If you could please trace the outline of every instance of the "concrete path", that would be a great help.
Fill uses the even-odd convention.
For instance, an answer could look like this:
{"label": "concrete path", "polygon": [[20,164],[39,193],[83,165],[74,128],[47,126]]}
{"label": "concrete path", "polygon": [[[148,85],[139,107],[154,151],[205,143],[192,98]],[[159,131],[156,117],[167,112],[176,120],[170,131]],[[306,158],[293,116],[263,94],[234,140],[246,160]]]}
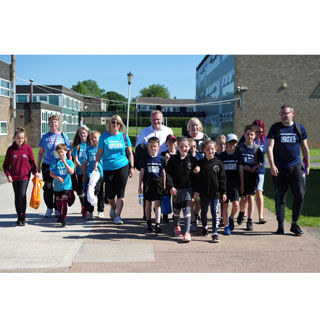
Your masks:
{"label": "concrete path", "polygon": [[[210,243],[211,237],[202,237],[199,232],[192,236],[192,242],[186,244],[173,237],[173,228],[172,223],[162,225],[163,235],[145,234],[145,223],[142,219],[142,209],[138,206],[137,195],[138,171],[128,183],[123,214],[124,225],[116,226],[108,218],[110,206],[106,206],[104,219],[95,218],[91,221],[84,221],[80,216],[79,199],[69,210],[66,228],[61,228],[54,217],[44,219],[45,208],[43,202],[38,210],[28,209],[27,215],[28,225],[24,227],[15,226],[16,217],[15,213],[12,186],[6,183],[0,185],[1,200],[0,205],[0,272],[145,272],[287,272],[320,272],[320,237],[316,230],[304,229],[305,233],[302,237],[295,237],[289,232],[290,224],[285,224],[285,235],[275,235],[277,224],[274,215],[265,209],[265,217],[268,222],[264,225],[254,224],[254,232],[245,231],[245,223],[241,226],[237,226],[231,236],[223,236],[223,229],[220,229],[220,244]],[[31,194],[32,184],[31,182],[27,193]],[[257,216],[255,211],[255,221]]]}

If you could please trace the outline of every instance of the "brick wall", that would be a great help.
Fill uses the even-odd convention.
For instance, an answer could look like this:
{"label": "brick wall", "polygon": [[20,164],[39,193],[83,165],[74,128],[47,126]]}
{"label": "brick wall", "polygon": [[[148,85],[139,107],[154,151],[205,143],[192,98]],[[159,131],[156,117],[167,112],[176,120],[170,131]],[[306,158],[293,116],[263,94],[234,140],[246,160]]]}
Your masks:
{"label": "brick wall", "polygon": [[[267,132],[272,124],[280,120],[278,113],[282,105],[287,104],[292,105],[295,110],[295,120],[302,123],[306,128],[308,135],[308,141],[309,145],[315,148],[320,146],[320,128],[319,123],[320,99],[310,98],[311,94],[320,81],[320,56],[286,55],[281,56],[277,55],[269,56],[271,55],[237,55],[235,58],[235,92],[238,85],[248,87],[247,91],[243,93],[243,106],[241,111],[236,105],[235,110],[235,133],[241,136],[245,125],[251,123],[256,119],[262,119],[265,123]],[[283,82],[287,82],[287,88],[282,87]]]}
{"label": "brick wall", "polygon": [[0,154],[2,155],[6,153],[7,148],[11,145],[14,132],[14,121],[15,120],[10,117],[10,98],[8,98],[0,96],[0,120],[3,121],[7,121],[7,135],[0,135]]}

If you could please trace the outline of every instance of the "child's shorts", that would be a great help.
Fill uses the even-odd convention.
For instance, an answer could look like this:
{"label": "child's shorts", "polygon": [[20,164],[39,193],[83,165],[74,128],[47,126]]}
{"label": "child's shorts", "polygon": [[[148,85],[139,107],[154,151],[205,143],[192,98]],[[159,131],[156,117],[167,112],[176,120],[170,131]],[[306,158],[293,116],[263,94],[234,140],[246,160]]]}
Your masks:
{"label": "child's shorts", "polygon": [[143,195],[144,193],[144,199],[151,202],[152,201],[160,200],[160,202],[162,198],[164,193],[163,186],[163,179],[162,177],[160,178],[156,178],[148,179],[148,181],[144,182]]}
{"label": "child's shorts", "polygon": [[240,195],[242,196],[253,195],[255,195],[255,191],[257,186],[257,174],[252,172],[244,171],[244,193]]}
{"label": "child's shorts", "polygon": [[65,190],[61,191],[54,191],[54,195],[57,197],[61,197],[67,195],[69,195],[70,190]]}
{"label": "child's shorts", "polygon": [[180,209],[188,207],[190,207],[192,198],[192,189],[191,187],[189,188],[177,189],[177,194],[172,197],[173,199],[173,207],[176,209]]}
{"label": "child's shorts", "polygon": [[236,201],[239,201],[239,197],[240,191],[239,193],[239,188],[234,186],[227,186],[227,199],[225,203]]}

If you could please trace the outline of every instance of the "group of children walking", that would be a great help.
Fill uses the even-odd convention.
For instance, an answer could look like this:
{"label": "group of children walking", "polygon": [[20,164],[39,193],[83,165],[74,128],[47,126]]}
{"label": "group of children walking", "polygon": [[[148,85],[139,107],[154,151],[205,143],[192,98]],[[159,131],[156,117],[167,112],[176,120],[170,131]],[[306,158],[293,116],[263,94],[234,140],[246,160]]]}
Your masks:
{"label": "group of children walking", "polygon": [[[197,219],[201,211],[201,232],[202,236],[208,236],[208,211],[210,206],[212,218],[212,242],[220,242],[218,231],[219,225],[224,227],[224,235],[230,235],[235,226],[234,219],[239,207],[239,198],[248,200],[248,209],[247,230],[252,232],[253,202],[257,181],[257,169],[263,165],[263,154],[258,146],[254,143],[255,135],[255,126],[247,125],[244,131],[244,142],[238,145],[238,137],[231,133],[226,136],[219,136],[216,141],[208,139],[201,144],[197,150],[195,141],[191,138],[182,137],[178,142],[175,136],[169,135],[166,142],[169,150],[161,154],[158,153],[160,145],[159,139],[155,137],[150,138],[148,142],[148,155],[140,165],[141,169],[139,179],[138,194],[143,192],[145,200],[145,209],[147,224],[147,231],[161,233],[160,222],[160,206],[163,193],[172,195],[174,235],[178,237],[183,237],[183,242],[191,242],[191,231],[197,231]],[[153,231],[151,220],[151,205],[154,201],[156,227]],[[184,229],[182,233],[180,223],[180,214],[182,210],[184,218]],[[237,221],[240,226],[244,219],[244,212],[240,212]],[[232,205],[230,217],[228,213],[228,205],[230,201]],[[221,204],[222,216],[219,220],[219,204]],[[178,147],[176,152],[174,146]]]}
{"label": "group of children walking", "polygon": [[[159,155],[160,143],[158,137],[153,137],[148,140],[148,152],[139,165],[140,169],[138,192],[144,196],[147,232],[161,233],[160,221],[161,217],[161,202],[164,194],[172,198],[173,210],[173,232],[176,237],[183,237],[183,241],[191,242],[191,232],[197,230],[197,220],[201,212],[202,236],[208,236],[209,232],[207,215],[210,206],[212,218],[212,242],[219,242],[218,228],[223,224],[225,234],[230,235],[235,226],[234,221],[235,215],[239,209],[239,196],[248,198],[248,209],[247,230],[252,231],[253,200],[257,183],[257,170],[263,164],[263,155],[260,149],[254,144],[255,132],[254,126],[250,125],[245,127],[244,136],[244,142],[239,145],[237,136],[231,133],[224,137],[220,137],[215,141],[209,139],[205,141],[197,148],[196,142],[192,138],[182,137],[178,142],[176,136],[170,134],[166,140],[168,150]],[[55,206],[61,226],[65,226],[69,200],[71,191],[76,190],[81,203],[81,214],[86,219],[92,219],[94,207],[87,198],[88,184],[95,165],[100,133],[96,131],[90,132],[87,127],[83,126],[78,129],[74,140],[72,153],[76,168],[72,160],[67,159],[68,147],[62,143],[57,145],[56,149],[57,156],[50,165],[50,175],[53,179],[53,187],[55,198]],[[26,199],[26,192],[31,173],[39,177],[31,148],[27,143],[27,136],[24,128],[18,128],[14,135],[14,143],[8,148],[3,166],[8,182],[13,184],[16,211],[18,216],[17,225],[25,225]],[[103,165],[101,160],[97,168],[100,176],[95,186],[95,194],[98,198],[98,217],[104,217]],[[154,207],[155,217],[155,229],[151,221],[152,202]],[[241,225],[244,218],[244,212],[239,212],[237,223]],[[184,228],[182,233],[180,215],[182,210],[184,219]],[[228,202],[233,203],[230,215],[228,213]],[[222,216],[219,220],[219,204],[221,204]]]}

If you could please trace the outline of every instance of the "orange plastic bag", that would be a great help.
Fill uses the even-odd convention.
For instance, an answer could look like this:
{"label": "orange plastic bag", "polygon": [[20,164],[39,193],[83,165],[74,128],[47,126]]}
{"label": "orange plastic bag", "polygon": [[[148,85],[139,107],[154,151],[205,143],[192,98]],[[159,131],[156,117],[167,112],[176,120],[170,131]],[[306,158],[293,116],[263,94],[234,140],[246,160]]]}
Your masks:
{"label": "orange plastic bag", "polygon": [[44,184],[44,182],[45,181],[41,180],[35,176],[34,176],[32,180],[33,184],[33,189],[31,194],[30,203],[30,207],[35,208],[33,209],[38,209],[40,205],[40,192]]}

